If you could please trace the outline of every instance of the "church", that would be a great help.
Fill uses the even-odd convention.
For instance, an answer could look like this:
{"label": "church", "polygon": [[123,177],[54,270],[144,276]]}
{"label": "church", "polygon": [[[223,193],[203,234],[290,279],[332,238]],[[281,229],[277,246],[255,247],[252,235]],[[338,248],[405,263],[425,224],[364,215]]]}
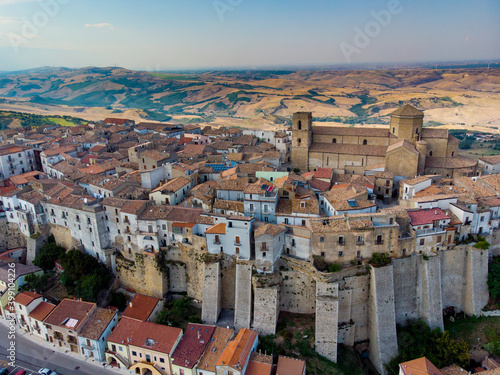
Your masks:
{"label": "church", "polygon": [[390,114],[390,126],[377,128],[322,126],[312,125],[312,112],[298,112],[293,115],[292,126],[292,166],[301,170],[301,172],[312,171],[319,167],[330,168],[339,174],[365,174],[365,170],[384,170],[390,172],[395,176],[413,177],[426,174],[439,174],[446,178],[478,175],[477,161],[458,155],[460,141],[449,133],[447,129],[423,128],[424,113],[411,105],[407,104]]}

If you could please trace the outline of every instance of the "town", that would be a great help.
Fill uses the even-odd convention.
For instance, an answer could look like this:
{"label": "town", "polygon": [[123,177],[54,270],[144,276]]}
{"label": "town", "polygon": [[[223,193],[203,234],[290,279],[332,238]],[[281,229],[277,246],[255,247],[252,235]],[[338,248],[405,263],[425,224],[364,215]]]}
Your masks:
{"label": "town", "polygon": [[[242,374],[306,374],[306,359],[258,351],[259,340],[279,333],[280,313],[314,316],[311,347],[319,355],[332,362],[342,361],[337,352],[340,343],[367,355],[378,373],[387,374],[387,364],[399,353],[396,326],[420,318],[431,328],[444,329],[443,311],[450,310],[478,317],[488,302],[488,260],[500,254],[498,235],[500,216],[500,156],[485,156],[475,160],[459,155],[458,140],[446,130],[423,127],[424,113],[408,104],[392,112],[390,126],[376,128],[315,126],[310,112],[295,112],[291,126],[275,131],[145,122],[114,118],[75,127],[43,126],[2,130],[0,151],[1,197],[6,223],[1,227],[3,248],[0,283],[3,290],[1,305],[3,318],[47,345],[62,348],[113,369],[140,374]],[[56,295],[50,284],[73,284],[62,279],[74,274],[72,259],[109,272],[111,280],[99,289],[79,296]],[[199,308],[202,312],[188,317],[183,330],[162,319],[174,300]],[[8,300],[9,264],[15,264],[15,299]],[[112,304],[111,294],[124,296],[123,308]],[[47,249],[64,249],[51,260]],[[400,370],[422,365],[408,362]]]}

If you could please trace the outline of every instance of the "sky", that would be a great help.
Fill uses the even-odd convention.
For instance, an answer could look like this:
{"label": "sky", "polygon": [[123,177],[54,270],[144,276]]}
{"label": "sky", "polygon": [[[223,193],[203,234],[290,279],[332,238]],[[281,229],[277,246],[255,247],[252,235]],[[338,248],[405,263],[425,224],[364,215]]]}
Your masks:
{"label": "sky", "polygon": [[120,66],[130,69],[159,70],[213,68],[247,68],[374,63],[397,63],[435,61],[493,60],[500,59],[500,1],[494,0],[194,0],[0,0],[0,71],[18,70],[43,66],[62,66],[74,68],[88,66]]}

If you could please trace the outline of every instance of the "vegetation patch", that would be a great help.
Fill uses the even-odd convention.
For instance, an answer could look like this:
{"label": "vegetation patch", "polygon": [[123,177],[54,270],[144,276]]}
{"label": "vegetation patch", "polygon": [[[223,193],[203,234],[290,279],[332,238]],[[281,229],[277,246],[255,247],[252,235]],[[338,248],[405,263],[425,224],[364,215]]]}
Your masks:
{"label": "vegetation patch", "polygon": [[188,323],[202,323],[201,318],[201,310],[191,305],[192,298],[184,295],[183,297],[172,302],[167,303],[164,310],[161,311],[158,315],[155,322],[159,324],[181,328],[185,330]]}

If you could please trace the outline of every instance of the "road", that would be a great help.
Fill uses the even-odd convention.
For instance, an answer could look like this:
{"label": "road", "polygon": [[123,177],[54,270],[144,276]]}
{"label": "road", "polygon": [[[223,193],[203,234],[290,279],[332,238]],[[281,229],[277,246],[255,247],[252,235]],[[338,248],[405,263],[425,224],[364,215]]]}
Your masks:
{"label": "road", "polygon": [[9,367],[8,362],[7,353],[10,341],[7,336],[8,330],[4,324],[0,324],[0,369],[6,367],[9,369],[9,375],[13,375],[21,369],[25,369],[28,374],[36,374],[38,370],[43,367],[47,367],[54,371],[59,375],[65,375],[84,374],[93,375],[97,374],[102,375],[111,374],[116,375],[117,371],[111,371],[98,367],[94,364],[83,361],[83,355],[81,360],[54,350],[48,345],[42,345],[32,341],[22,335],[18,332],[16,336],[16,367]]}

